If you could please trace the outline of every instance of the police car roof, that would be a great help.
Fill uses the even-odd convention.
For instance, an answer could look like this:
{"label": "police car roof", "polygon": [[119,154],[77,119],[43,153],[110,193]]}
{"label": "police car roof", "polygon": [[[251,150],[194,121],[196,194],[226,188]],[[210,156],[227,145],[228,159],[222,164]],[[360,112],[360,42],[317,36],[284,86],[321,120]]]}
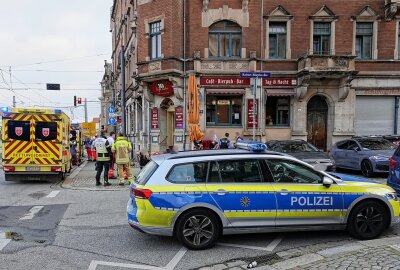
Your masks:
{"label": "police car roof", "polygon": [[161,159],[165,160],[170,159],[176,159],[207,156],[234,155],[247,155],[251,154],[264,155],[287,156],[286,155],[281,153],[270,151],[255,152],[247,150],[237,149],[221,149],[219,150],[203,150],[185,151],[174,153],[163,154],[154,156],[151,157],[154,159]]}

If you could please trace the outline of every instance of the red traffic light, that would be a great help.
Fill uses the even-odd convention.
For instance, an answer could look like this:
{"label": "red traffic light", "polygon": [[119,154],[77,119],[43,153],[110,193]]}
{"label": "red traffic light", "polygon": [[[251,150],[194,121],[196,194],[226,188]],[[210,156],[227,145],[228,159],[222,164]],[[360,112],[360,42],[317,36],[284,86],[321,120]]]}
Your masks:
{"label": "red traffic light", "polygon": [[77,104],[82,104],[82,98],[78,97],[77,100]]}
{"label": "red traffic light", "polygon": [[121,117],[117,117],[117,123],[122,123],[122,118]]}

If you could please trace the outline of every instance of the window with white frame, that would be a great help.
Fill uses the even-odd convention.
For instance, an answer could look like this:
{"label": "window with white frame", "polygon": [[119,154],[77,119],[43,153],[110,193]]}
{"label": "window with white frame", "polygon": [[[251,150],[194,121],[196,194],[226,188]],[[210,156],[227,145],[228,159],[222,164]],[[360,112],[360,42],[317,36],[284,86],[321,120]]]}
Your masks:
{"label": "window with white frame", "polygon": [[269,58],[272,59],[285,59],[286,57],[286,53],[287,31],[287,23],[285,22],[270,22],[269,27]]}
{"label": "window with white frame", "polygon": [[329,22],[314,22],[313,43],[313,53],[321,55],[326,54],[330,54],[331,46],[331,23]]}
{"label": "window with white frame", "polygon": [[157,21],[157,22],[150,23],[150,58],[153,59],[161,58],[161,21]]}
{"label": "window with white frame", "polygon": [[356,41],[355,48],[357,59],[372,59],[373,47],[373,23],[371,22],[357,22],[356,27]]}

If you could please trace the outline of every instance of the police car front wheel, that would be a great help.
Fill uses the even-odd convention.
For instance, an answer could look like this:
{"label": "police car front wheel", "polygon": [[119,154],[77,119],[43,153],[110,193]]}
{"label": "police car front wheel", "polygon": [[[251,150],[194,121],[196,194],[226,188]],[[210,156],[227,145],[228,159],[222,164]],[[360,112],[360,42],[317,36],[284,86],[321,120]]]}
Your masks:
{"label": "police car front wheel", "polygon": [[189,249],[197,250],[206,249],[212,247],[218,239],[220,232],[219,224],[217,219],[214,214],[209,211],[201,209],[196,209],[185,213],[179,218],[176,229],[176,235],[179,241]]}
{"label": "police car front wheel", "polygon": [[359,239],[364,240],[372,239],[377,237],[387,228],[388,220],[388,213],[383,205],[375,201],[365,201],[355,206],[350,215],[348,221],[348,230],[350,234],[354,237]]}

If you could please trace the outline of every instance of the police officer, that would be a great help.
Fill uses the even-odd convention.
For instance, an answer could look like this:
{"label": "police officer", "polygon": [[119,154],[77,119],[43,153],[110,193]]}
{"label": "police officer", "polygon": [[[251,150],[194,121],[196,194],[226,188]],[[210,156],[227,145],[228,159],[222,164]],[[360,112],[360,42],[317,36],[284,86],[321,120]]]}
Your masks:
{"label": "police officer", "polygon": [[115,161],[118,167],[118,171],[119,185],[124,185],[124,172],[125,170],[129,181],[129,182],[133,182],[133,178],[129,162],[130,164],[129,156],[130,158],[130,152],[132,151],[132,147],[130,141],[129,143],[125,137],[124,137],[122,133],[119,133],[115,143],[112,146],[112,153],[113,151],[115,157]]}
{"label": "police officer", "polygon": [[110,154],[111,146],[108,141],[106,137],[104,132],[101,132],[101,134],[93,143],[96,150],[97,167],[96,180],[96,186],[101,185],[100,178],[104,166],[104,186],[108,186],[111,185],[108,181],[108,174],[110,159]]}

